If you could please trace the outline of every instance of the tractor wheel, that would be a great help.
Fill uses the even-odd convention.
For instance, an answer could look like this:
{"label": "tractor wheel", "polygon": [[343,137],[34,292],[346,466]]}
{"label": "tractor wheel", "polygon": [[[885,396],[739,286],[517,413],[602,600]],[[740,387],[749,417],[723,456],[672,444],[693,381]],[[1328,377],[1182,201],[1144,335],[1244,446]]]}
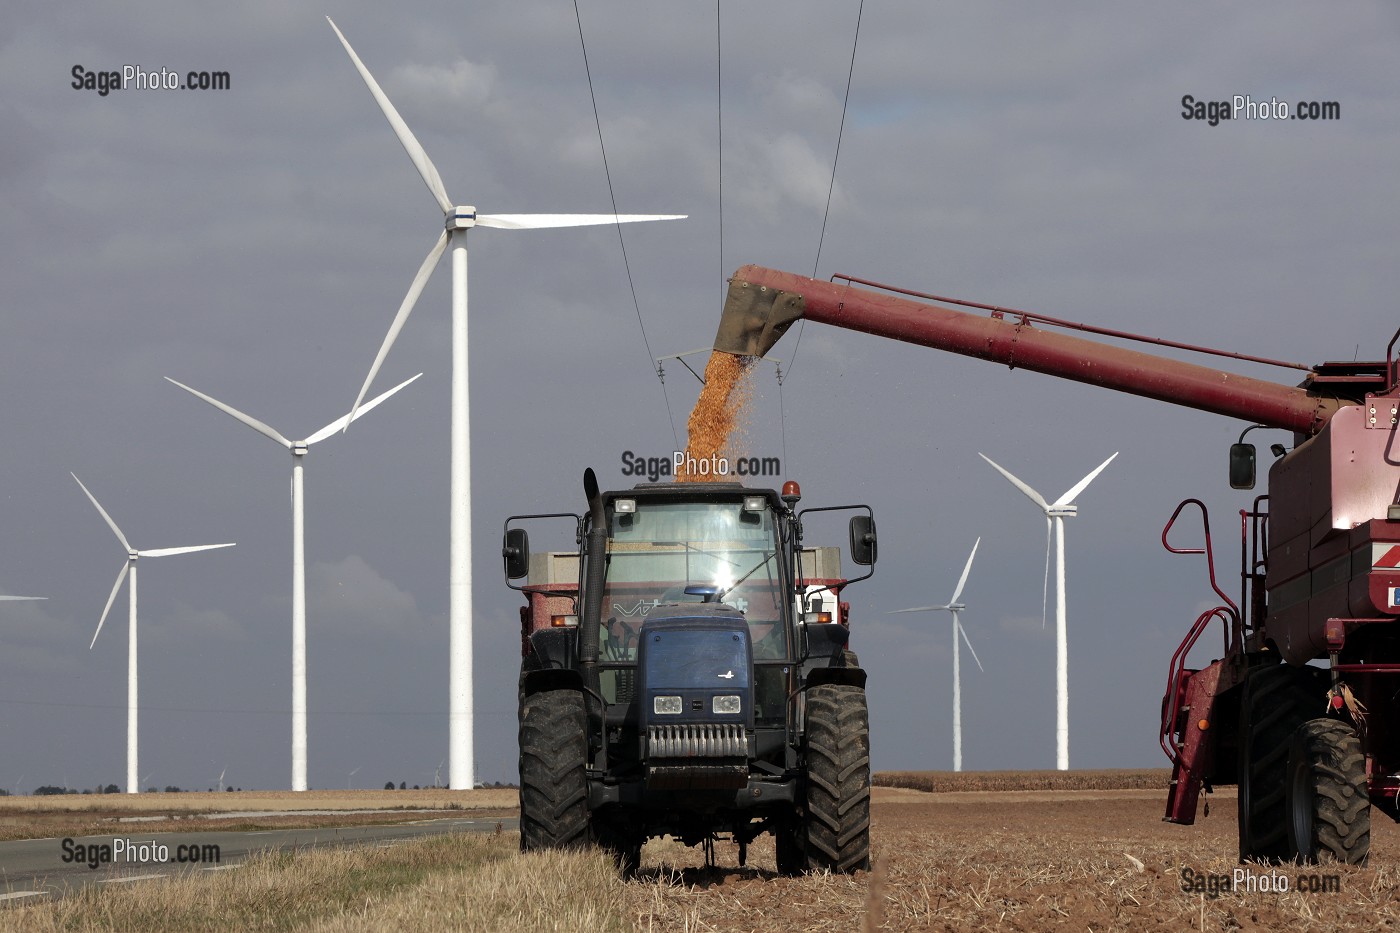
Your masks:
{"label": "tractor wheel", "polygon": [[807,690],[805,747],[807,772],[806,793],[805,857],[808,869],[847,873],[869,868],[870,786],[868,712],[863,688],[830,684],[817,686]]}
{"label": "tractor wheel", "polygon": [[792,818],[779,822],[773,830],[775,841],[775,857],[777,874],[785,876],[794,876],[802,874],[806,866],[803,850],[798,837],[800,830],[800,823]]}
{"label": "tractor wheel", "polygon": [[1294,731],[1323,708],[1325,691],[1319,678],[1325,675],[1320,668],[1296,668],[1279,662],[1251,670],[1243,687],[1238,738],[1238,830],[1240,861],[1251,859],[1264,861],[1293,860],[1299,853],[1290,846],[1285,796],[1289,747]]}
{"label": "tractor wheel", "polygon": [[1364,758],[1357,732],[1350,725],[1335,719],[1320,718],[1303,723],[1294,733],[1289,747],[1286,792],[1289,844],[1306,863],[1316,863],[1321,859],[1329,859],[1346,864],[1365,865],[1369,853],[1370,833],[1370,807]]}
{"label": "tractor wheel", "polygon": [[583,695],[576,690],[560,689],[540,692],[525,699],[521,705],[519,730],[520,830],[522,851],[583,847],[590,842],[589,815],[587,804],[586,764],[587,751],[586,716]]}
{"label": "tractor wheel", "polygon": [[593,836],[598,845],[610,854],[623,878],[633,878],[639,870],[641,851],[644,841],[639,835],[609,820],[595,819],[593,823]]}

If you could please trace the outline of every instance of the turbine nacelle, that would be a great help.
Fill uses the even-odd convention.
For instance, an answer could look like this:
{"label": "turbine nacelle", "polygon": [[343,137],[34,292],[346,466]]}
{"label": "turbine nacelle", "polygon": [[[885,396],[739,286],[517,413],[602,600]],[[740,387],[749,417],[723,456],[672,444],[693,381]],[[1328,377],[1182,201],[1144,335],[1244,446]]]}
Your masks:
{"label": "turbine nacelle", "polygon": [[1064,505],[1053,505],[1046,510],[1047,517],[1074,517],[1077,513],[1077,505],[1070,504]]}

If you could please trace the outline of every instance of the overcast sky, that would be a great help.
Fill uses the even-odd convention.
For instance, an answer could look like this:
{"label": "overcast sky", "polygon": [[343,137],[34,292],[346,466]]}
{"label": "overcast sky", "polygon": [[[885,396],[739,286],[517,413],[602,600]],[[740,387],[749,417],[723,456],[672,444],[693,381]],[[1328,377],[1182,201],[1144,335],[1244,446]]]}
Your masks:
{"label": "overcast sky", "polygon": [[[323,18],[331,13],[434,158],[453,200],[490,212],[610,210],[573,5],[555,0],[494,4],[139,3],[9,4],[0,37],[0,593],[49,596],[47,603],[0,603],[0,787],[125,782],[125,598],[87,648],[124,552],[68,474],[81,477],[139,549],[236,540],[237,548],[141,562],[142,785],[266,787],[290,785],[290,456],[162,379],[169,375],[302,438],[348,409],[412,275],[441,229],[441,215]],[[1082,5],[867,3],[825,242],[816,258],[856,20],[856,2],[721,3],[722,77],[717,83],[716,5],[579,1],[618,210],[690,214],[690,220],[625,229],[628,259],[652,354],[709,346],[727,274],[748,261],[804,274],[838,272],[1097,324],[1300,362],[1380,357],[1398,322],[1400,17],[1391,3]],[[783,459],[811,505],[869,502],[882,538],[876,577],[851,589],[853,641],[869,671],[875,768],[951,768],[951,630],[946,616],[887,615],[896,608],[946,601],[974,539],[984,539],[967,586],[964,624],[987,670],[964,665],[965,768],[1054,767],[1054,636],[1040,621],[1045,522],[1033,506],[976,457],[981,450],[1052,498],[1117,450],[1068,525],[1072,766],[1162,767],[1156,720],[1171,651],[1211,597],[1201,559],[1166,555],[1158,534],[1178,500],[1198,495],[1212,507],[1223,579],[1235,580],[1235,515],[1251,498],[1226,487],[1226,451],[1245,423],[813,324],[773,349],[791,373],[780,394],[770,368],[757,375],[747,449]],[[663,393],[637,323],[615,229],[472,233],[471,352],[478,779],[514,780],[519,597],[500,582],[499,529],[509,513],[582,510],[583,467],[622,487],[621,453],[669,456],[700,384],[670,363]],[[310,782],[316,787],[430,784],[447,751],[448,291],[444,262],[375,383],[380,391],[420,371],[426,376],[307,457]],[[1185,94],[1204,100],[1338,101],[1336,122],[1183,120]],[[228,71],[228,91],[74,90],[73,68],[118,70]],[[1298,374],[1242,365],[1235,370],[1288,383]],[[845,544],[835,520],[808,542]]]}

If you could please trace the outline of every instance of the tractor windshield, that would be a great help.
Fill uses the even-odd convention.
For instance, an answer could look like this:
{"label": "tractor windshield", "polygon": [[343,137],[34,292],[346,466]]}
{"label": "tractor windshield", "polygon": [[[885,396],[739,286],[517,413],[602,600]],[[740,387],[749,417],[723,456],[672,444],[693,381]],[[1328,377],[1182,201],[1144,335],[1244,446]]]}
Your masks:
{"label": "tractor windshield", "polygon": [[746,512],[742,502],[652,502],[632,499],[633,512],[609,507],[610,534],[603,606],[603,655],[606,660],[629,661],[635,658],[637,633],[650,610],[661,604],[717,599],[741,610],[751,625],[755,657],[785,658],[787,649],[783,616],[782,560],[776,526],[769,508]]}

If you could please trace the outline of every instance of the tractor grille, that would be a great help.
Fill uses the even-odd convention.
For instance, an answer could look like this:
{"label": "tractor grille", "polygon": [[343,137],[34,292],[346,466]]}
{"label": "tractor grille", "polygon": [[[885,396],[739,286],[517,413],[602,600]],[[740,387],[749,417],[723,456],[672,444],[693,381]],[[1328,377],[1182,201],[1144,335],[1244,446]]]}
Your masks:
{"label": "tractor grille", "polygon": [[744,725],[739,723],[712,723],[706,724],[649,726],[647,730],[647,757],[654,759],[701,758],[747,758],[747,744]]}

